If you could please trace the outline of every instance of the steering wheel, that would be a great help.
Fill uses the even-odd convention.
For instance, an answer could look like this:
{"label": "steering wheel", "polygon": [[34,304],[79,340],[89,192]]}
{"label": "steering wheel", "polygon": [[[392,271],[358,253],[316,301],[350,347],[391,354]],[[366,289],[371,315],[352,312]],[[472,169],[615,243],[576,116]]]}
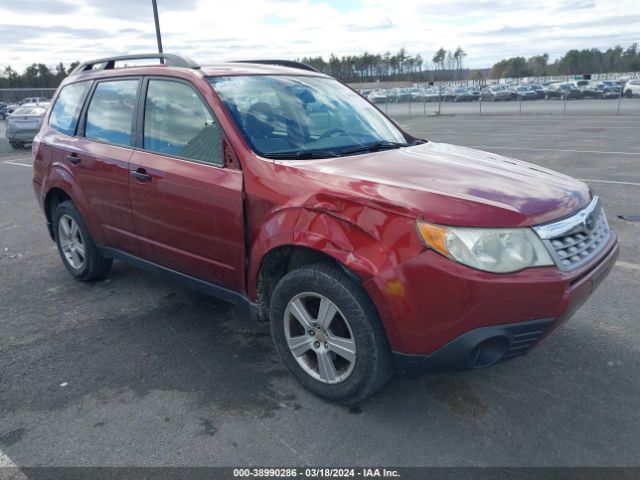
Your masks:
{"label": "steering wheel", "polygon": [[325,139],[333,135],[338,133],[347,134],[346,130],[342,128],[332,128],[327,130],[320,135],[318,139],[319,140]]}

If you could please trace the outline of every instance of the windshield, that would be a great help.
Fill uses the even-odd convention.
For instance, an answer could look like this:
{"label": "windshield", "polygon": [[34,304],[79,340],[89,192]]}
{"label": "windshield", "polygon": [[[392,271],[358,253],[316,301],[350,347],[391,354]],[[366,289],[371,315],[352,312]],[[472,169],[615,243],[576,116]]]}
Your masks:
{"label": "windshield", "polygon": [[332,79],[307,76],[256,76],[211,77],[209,81],[228,109],[245,138],[256,153],[271,158],[305,158],[328,157],[374,151],[384,148],[397,148],[407,145],[405,135],[376,109],[354,92]]}

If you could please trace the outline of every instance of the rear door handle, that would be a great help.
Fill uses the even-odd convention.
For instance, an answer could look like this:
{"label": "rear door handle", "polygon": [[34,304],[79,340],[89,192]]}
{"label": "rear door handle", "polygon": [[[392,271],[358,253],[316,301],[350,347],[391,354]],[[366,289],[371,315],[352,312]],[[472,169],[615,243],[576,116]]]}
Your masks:
{"label": "rear door handle", "polygon": [[131,170],[130,173],[131,176],[141,181],[148,182],[152,181],[152,176],[146,172],[146,170],[142,168],[138,168],[137,170]]}
{"label": "rear door handle", "polygon": [[81,161],[81,159],[79,158],[77,153],[74,152],[67,155],[66,160],[75,165],[79,164]]}

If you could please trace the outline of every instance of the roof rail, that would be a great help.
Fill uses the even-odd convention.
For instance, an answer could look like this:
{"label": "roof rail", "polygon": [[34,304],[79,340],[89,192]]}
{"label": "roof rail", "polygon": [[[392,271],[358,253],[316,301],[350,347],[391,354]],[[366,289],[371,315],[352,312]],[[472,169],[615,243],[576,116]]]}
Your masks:
{"label": "roof rail", "polygon": [[107,70],[114,69],[115,62],[119,61],[153,59],[160,59],[161,63],[165,63],[169,66],[188,68],[195,69],[200,69],[200,65],[191,59],[180,55],[163,53],[154,53],[150,54],[145,54],[123,55],[92,60],[79,64],[71,73],[71,75],[87,71],[94,70],[94,67],[99,66],[96,70]]}
{"label": "roof rail", "polygon": [[314,67],[307,64],[295,61],[274,59],[272,60],[240,60],[232,62],[234,63],[250,63],[257,64],[274,65],[281,66],[298,69],[321,73],[321,72]]}

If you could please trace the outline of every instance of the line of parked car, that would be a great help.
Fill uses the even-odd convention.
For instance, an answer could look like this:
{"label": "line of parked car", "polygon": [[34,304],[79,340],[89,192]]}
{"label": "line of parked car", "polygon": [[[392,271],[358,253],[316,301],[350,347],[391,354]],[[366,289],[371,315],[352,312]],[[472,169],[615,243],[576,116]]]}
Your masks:
{"label": "line of parked car", "polygon": [[640,79],[633,79],[625,83],[620,81],[606,80],[582,80],[555,82],[543,84],[534,83],[518,84],[495,84],[479,87],[474,85],[470,86],[438,87],[440,86],[363,90],[359,91],[373,103],[436,102],[441,101],[461,102],[479,100],[496,102],[494,101],[533,100],[544,99],[548,100],[557,99],[561,100],[590,98],[595,99],[608,99],[617,98],[622,94],[626,97],[640,96]]}

